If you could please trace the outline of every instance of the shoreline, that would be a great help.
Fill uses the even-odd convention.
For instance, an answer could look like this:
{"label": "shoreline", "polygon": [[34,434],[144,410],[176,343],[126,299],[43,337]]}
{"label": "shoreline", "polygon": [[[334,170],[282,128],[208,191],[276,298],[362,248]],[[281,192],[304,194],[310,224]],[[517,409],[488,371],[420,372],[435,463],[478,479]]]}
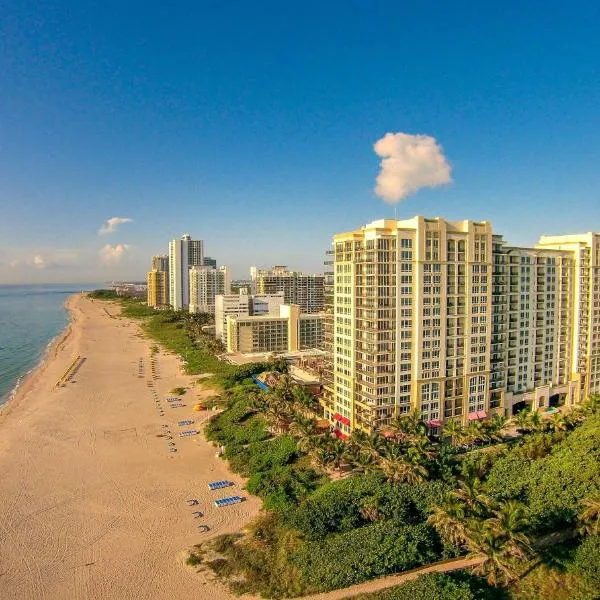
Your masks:
{"label": "shoreline", "polygon": [[50,361],[55,358],[60,348],[68,339],[73,332],[74,318],[74,311],[70,304],[74,297],[78,297],[78,293],[74,293],[66,298],[63,305],[67,312],[68,320],[65,325],[46,345],[36,364],[25,373],[19,377],[16,383],[6,397],[6,399],[0,406],[0,427],[5,417],[18,407],[30,390],[43,375]]}
{"label": "shoreline", "polygon": [[[188,549],[215,536],[241,531],[258,513],[263,503],[244,489],[245,479],[229,471],[227,463],[215,456],[215,447],[203,437],[204,424],[211,414],[192,411],[196,400],[209,392],[207,386],[193,385],[197,377],[181,374],[182,359],[161,346],[158,355],[150,350],[157,343],[143,331],[136,320],[120,316],[120,306],[75,294],[67,299],[71,322],[50,344],[40,365],[21,383],[12,400],[0,409],[0,526],[0,587],[3,600],[38,598],[49,600],[136,598],[210,597],[214,600],[233,600],[237,597],[212,576],[185,565]],[[73,378],[52,389],[76,356],[86,359]],[[239,493],[247,499],[238,505],[218,508],[213,500]],[[174,387],[188,388],[177,411],[166,401]],[[207,483],[224,479],[234,482],[230,489],[220,492],[209,491]],[[182,437],[179,421],[191,420],[198,432],[195,437]],[[196,521],[187,499],[196,498],[203,516]],[[210,526],[207,534],[198,529],[199,524]]]}

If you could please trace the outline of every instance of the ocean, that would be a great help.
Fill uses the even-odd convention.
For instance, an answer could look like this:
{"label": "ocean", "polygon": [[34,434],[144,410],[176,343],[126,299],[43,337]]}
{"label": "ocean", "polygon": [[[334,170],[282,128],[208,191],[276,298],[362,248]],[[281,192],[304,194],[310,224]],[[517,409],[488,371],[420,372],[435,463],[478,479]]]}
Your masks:
{"label": "ocean", "polygon": [[64,307],[64,303],[67,297],[74,293],[99,288],[99,284],[51,284],[47,285],[0,285],[0,405],[6,402],[20,379],[39,364],[49,343],[68,325],[68,314]]}

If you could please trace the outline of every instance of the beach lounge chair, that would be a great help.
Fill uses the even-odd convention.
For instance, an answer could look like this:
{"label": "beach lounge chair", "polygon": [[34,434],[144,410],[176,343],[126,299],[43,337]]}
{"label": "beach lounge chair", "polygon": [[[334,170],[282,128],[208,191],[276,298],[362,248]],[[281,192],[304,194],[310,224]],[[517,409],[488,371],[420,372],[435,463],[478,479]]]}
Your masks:
{"label": "beach lounge chair", "polygon": [[191,425],[195,422],[192,420],[183,420],[178,422],[178,426],[184,426]]}
{"label": "beach lounge chair", "polygon": [[217,500],[214,501],[216,507],[221,507],[228,506],[234,504],[241,503],[244,499],[243,497],[239,496],[234,496],[230,497]]}
{"label": "beach lounge chair", "polygon": [[199,503],[198,499],[192,498],[187,500],[189,506],[194,506],[199,504]]}
{"label": "beach lounge chair", "polygon": [[219,480],[221,481],[217,481],[209,483],[208,482],[208,487],[210,491],[225,488],[230,486],[234,483],[228,480]]}
{"label": "beach lounge chair", "polygon": [[191,513],[194,515],[194,518],[198,518],[203,517],[203,513],[200,511],[195,511]]}

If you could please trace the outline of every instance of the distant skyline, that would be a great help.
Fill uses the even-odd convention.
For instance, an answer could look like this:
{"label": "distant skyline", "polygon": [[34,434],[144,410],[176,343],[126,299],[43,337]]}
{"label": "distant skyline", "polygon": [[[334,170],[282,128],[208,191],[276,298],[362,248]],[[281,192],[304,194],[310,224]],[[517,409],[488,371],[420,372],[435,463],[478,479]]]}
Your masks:
{"label": "distant skyline", "polygon": [[205,242],[205,253],[230,267],[234,278],[247,278],[249,265],[285,264],[294,269],[319,273],[333,234],[382,218],[425,216],[489,221],[512,244],[533,245],[540,235],[600,230],[600,35],[600,5],[596,2],[509,2],[477,6],[463,1],[407,5],[393,1],[363,2],[183,2],[174,7],[159,2],[27,2],[7,0],[0,10],[0,283],[79,282],[143,278],[153,254],[167,254],[168,242],[186,233]]}

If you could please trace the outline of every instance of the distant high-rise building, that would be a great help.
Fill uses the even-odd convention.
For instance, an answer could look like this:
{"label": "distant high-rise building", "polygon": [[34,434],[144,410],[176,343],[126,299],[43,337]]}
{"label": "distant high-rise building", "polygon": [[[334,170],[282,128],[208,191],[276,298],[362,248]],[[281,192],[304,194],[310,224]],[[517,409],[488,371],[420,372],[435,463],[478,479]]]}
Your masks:
{"label": "distant high-rise building", "polygon": [[[169,268],[169,255],[154,255],[151,260],[151,270],[148,274],[148,306],[168,306],[170,303],[170,291]],[[162,292],[162,287],[160,287],[159,296],[155,296],[155,292],[150,292],[150,273],[154,271],[164,273],[164,276],[153,275],[153,285],[166,285],[166,292]],[[161,301],[157,304],[153,303],[157,301],[157,298]]]}
{"label": "distant high-rise building", "polygon": [[169,244],[169,261],[170,303],[175,310],[183,310],[188,308],[189,304],[189,271],[190,267],[195,266],[202,267],[204,259],[203,246],[203,240],[192,240],[188,234],[185,234],[181,240],[172,240]]}
{"label": "distant high-rise building", "polygon": [[166,272],[154,269],[147,273],[147,303],[149,307],[161,307],[169,305],[169,296],[168,277]]}
{"label": "distant high-rise building", "polygon": [[151,270],[163,271],[169,273],[169,255],[154,255],[151,260]]}
{"label": "distant high-rise building", "polygon": [[203,260],[203,266],[215,268],[217,267],[217,262],[215,258],[205,256]]}
{"label": "distant high-rise building", "polygon": [[284,292],[284,300],[286,304],[298,305],[302,313],[313,313],[322,312],[324,305],[324,275],[312,275],[288,270],[286,266],[279,265],[269,269],[259,269],[251,267],[250,272],[256,294],[272,295],[280,292]]}
{"label": "distant high-rise building", "polygon": [[215,297],[218,295],[230,294],[230,281],[227,267],[223,266],[216,269],[211,267],[190,267],[189,276],[189,311],[192,313],[204,312],[215,313]]}

